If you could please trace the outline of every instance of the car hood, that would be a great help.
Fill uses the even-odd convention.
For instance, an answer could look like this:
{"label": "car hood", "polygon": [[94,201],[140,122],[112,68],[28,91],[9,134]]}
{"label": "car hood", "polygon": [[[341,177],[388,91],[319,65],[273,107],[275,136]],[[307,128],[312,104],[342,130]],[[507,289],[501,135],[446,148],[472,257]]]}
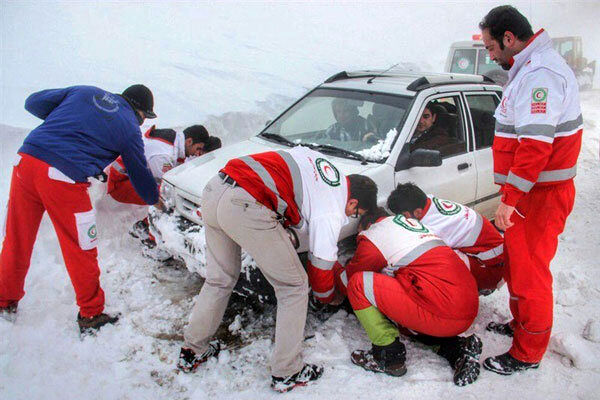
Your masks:
{"label": "car hood", "polygon": [[[222,169],[229,160],[247,155],[270,151],[284,150],[290,147],[264,140],[258,137],[254,137],[235,144],[223,147],[207,154],[188,161],[177,167],[167,172],[162,178],[176,187],[178,191],[182,191],[194,197],[199,199],[206,183]],[[362,165],[359,161],[327,155],[324,156],[332,160],[338,169],[346,175],[363,173],[367,170],[380,165],[375,163],[370,163],[366,165]]]}

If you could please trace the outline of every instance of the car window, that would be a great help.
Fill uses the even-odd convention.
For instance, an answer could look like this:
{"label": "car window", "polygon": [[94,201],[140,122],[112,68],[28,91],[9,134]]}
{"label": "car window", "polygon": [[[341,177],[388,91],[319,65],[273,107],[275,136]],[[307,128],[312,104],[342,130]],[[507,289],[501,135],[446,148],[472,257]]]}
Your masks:
{"label": "car window", "polygon": [[477,74],[483,75],[491,71],[503,69],[499,65],[492,61],[487,50],[481,49],[479,52]]}
{"label": "car window", "polygon": [[448,97],[442,97],[428,102],[426,106],[421,111],[420,118],[414,131],[409,140],[411,152],[418,149],[439,150],[441,154],[444,158],[467,152],[467,144],[461,109],[461,104],[458,96],[450,96]]}
{"label": "car window", "polygon": [[476,49],[456,49],[454,53],[452,62],[450,72],[460,73],[471,74],[475,73]]}
{"label": "car window", "polygon": [[494,134],[495,124],[494,113],[499,101],[496,95],[490,94],[478,94],[476,95],[466,95],[468,106],[470,113],[475,136],[475,143],[476,149],[486,148],[492,145]]}
{"label": "car window", "polygon": [[403,125],[405,116],[411,103],[411,97],[333,89],[317,89],[302,99],[274,121],[262,133],[279,135],[294,143],[310,145],[326,145],[357,153],[373,161],[380,161],[388,157],[391,144]]}

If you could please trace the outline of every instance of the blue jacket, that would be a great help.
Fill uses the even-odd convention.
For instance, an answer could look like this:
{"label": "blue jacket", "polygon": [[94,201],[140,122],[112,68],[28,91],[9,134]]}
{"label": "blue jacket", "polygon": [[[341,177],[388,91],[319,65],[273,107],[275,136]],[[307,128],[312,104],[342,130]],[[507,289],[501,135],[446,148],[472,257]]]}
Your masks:
{"label": "blue jacket", "polygon": [[105,167],[121,155],[135,190],[146,203],[153,204],[158,201],[158,193],[156,184],[146,162],[141,134],[133,108],[119,95],[113,94],[93,86],[74,86],[69,88],[44,90],[30,95],[25,102],[25,110],[45,121],[28,135],[19,151],[28,154],[45,162],[58,169],[76,182],[86,182],[88,178],[102,173]]}

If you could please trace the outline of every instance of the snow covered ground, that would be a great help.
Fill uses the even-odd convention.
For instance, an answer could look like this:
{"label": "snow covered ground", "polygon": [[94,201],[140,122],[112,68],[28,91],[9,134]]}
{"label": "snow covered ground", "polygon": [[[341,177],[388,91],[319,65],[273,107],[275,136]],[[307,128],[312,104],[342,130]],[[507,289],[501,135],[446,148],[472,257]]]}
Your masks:
{"label": "snow covered ground", "polygon": [[[246,138],[299,95],[328,76],[345,68],[383,67],[404,59],[440,71],[450,41],[468,39],[492,3],[337,4],[329,8],[322,3],[307,5],[227,4],[154,2],[141,8],[139,3],[1,2],[0,7],[0,156],[0,222],[4,219],[12,159],[28,131],[13,126],[33,127],[38,122],[21,109],[26,95],[37,89],[87,83],[118,91],[134,81],[143,81],[155,90],[159,127],[180,126],[200,122],[229,143]],[[269,387],[268,357],[272,346],[273,310],[247,311],[234,318],[229,330],[243,339],[193,375],[176,374],[174,366],[178,355],[182,330],[202,280],[182,268],[149,261],[140,255],[138,244],[125,232],[142,214],[141,210],[103,198],[101,184],[92,188],[99,217],[101,282],[107,296],[107,310],[124,313],[118,325],[104,328],[98,336],[80,341],[75,320],[77,312],[73,292],[51,223],[43,219],[15,325],[0,319],[0,399],[231,399],[280,398]],[[408,343],[408,373],[402,379],[370,374],[350,364],[350,351],[370,345],[356,318],[341,311],[323,323],[310,316],[304,353],[307,361],[325,365],[325,374],[316,384],[285,394],[285,398],[476,399],[596,399],[600,390],[600,249],[600,214],[599,183],[600,91],[582,93],[585,134],[576,182],[577,200],[552,265],[555,281],[555,323],[550,348],[539,370],[507,378],[484,371],[475,384],[465,388],[454,387],[447,362],[421,347]],[[600,54],[598,32],[594,31],[600,10],[589,3],[573,2],[543,6],[533,1],[515,2],[537,27],[544,26],[554,35],[584,35],[584,53]],[[485,332],[487,321],[509,319],[507,289],[481,299],[480,314],[469,332],[477,332],[484,341],[483,357],[506,351],[510,341]]]}
{"label": "snow covered ground", "polygon": [[[26,287],[27,294],[20,303],[18,319],[14,325],[0,319],[0,399],[133,399],[278,398],[269,387],[268,356],[272,347],[273,310],[269,308],[253,316],[259,320],[249,326],[238,316],[229,328],[242,337],[246,346],[222,352],[219,358],[192,375],[177,374],[174,368],[180,344],[182,329],[201,280],[183,268],[171,267],[148,261],[139,255],[139,246],[125,231],[140,215],[128,206],[119,205],[101,196],[101,187],[93,188],[99,215],[101,280],[107,295],[107,310],[123,312],[120,324],[103,329],[97,337],[80,340],[76,329],[74,296],[50,222],[44,219],[34,252]],[[368,346],[368,340],[354,316],[341,310],[323,324],[311,316],[304,351],[306,360],[325,365],[325,374],[316,384],[290,392],[285,398],[372,398],[375,392],[378,398],[426,399],[430,398],[501,399],[518,397],[525,399],[594,399],[600,389],[600,299],[598,262],[600,237],[600,201],[597,196],[600,173],[598,162],[600,127],[600,91],[582,93],[585,135],[576,182],[578,192],[575,208],[560,239],[559,251],[552,264],[555,281],[555,325],[549,350],[539,370],[507,378],[484,371],[476,383],[464,389],[452,385],[450,370],[445,361],[417,345],[408,344],[408,374],[400,379],[368,373],[352,365],[348,356],[353,349]],[[509,340],[485,332],[487,321],[508,319],[507,294],[504,290],[481,299],[480,314],[469,332],[477,332],[484,341],[483,357],[503,352],[509,345]],[[4,137],[1,158],[11,158],[26,134],[24,130],[0,126],[0,136]],[[0,191],[6,199],[9,177],[4,170],[0,180]]]}

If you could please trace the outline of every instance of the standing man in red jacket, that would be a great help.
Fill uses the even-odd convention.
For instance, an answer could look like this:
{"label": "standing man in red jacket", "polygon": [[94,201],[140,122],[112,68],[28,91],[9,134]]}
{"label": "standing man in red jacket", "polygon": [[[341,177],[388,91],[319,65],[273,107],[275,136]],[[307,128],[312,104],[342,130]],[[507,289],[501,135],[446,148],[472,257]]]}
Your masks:
{"label": "standing man in red jacket", "polygon": [[491,10],[480,23],[483,41],[491,59],[509,71],[501,102],[495,113],[496,124],[493,148],[495,182],[501,186],[502,198],[495,217],[496,225],[505,232],[505,259],[507,266],[505,277],[510,295],[510,304],[513,320],[507,324],[490,323],[488,329],[500,333],[514,336],[512,346],[508,352],[485,360],[484,368],[507,376],[518,371],[538,367],[548,345],[552,327],[553,311],[552,276],[549,265],[557,250],[558,238],[573,207],[575,195],[573,179],[576,174],[576,165],[581,146],[583,122],[579,102],[578,84],[573,72],[564,60],[553,48],[551,39],[543,29],[534,34],[528,20],[512,6],[500,6]]}

